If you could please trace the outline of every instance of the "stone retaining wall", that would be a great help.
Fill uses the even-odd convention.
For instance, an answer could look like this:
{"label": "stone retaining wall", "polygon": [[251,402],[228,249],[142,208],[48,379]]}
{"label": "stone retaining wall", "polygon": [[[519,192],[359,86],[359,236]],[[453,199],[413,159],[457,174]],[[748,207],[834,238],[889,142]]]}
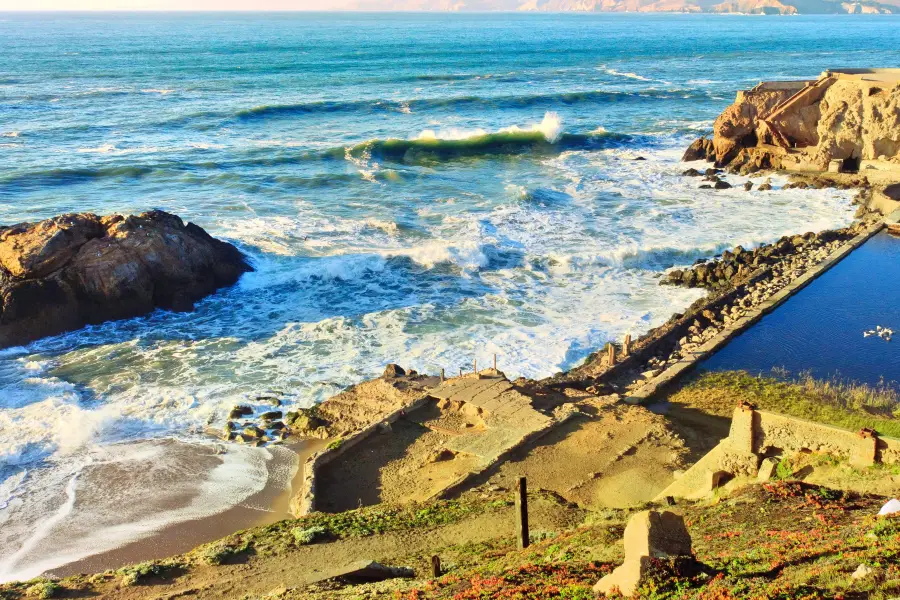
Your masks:
{"label": "stone retaining wall", "polygon": [[304,473],[300,489],[293,493],[290,505],[290,512],[297,518],[316,511],[316,477],[318,469],[338,458],[347,451],[368,438],[386,424],[393,423],[406,413],[414,411],[425,405],[431,398],[426,394],[421,397],[391,413],[382,419],[361,430],[343,438],[339,438],[326,448],[310,456],[303,465]]}

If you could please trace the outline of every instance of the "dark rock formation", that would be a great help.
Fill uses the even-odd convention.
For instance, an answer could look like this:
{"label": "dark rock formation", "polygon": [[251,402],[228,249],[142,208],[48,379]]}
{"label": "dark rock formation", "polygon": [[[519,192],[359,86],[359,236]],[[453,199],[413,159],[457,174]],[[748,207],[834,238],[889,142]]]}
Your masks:
{"label": "dark rock formation", "polygon": [[239,250],[230,244],[217,240],[191,222],[185,225],[179,217],[159,210],[135,216],[116,215],[101,217],[89,213],[64,215],[36,223],[26,223],[0,228],[0,347],[22,344],[43,337],[106,321],[144,315],[158,308],[183,311],[192,309],[195,302],[219,288],[234,284],[242,273],[252,270]]}
{"label": "dark rock formation", "polygon": [[674,270],[669,272],[661,283],[718,289],[725,288],[744,282],[759,268],[769,266],[797,253],[801,249],[807,250],[818,248],[835,240],[844,240],[852,238],[856,232],[852,229],[828,231],[817,234],[812,232],[791,237],[783,237],[775,243],[764,245],[752,251],[745,250],[741,245],[726,251],[717,259],[703,262],[685,270]]}
{"label": "dark rock formation", "polygon": [[699,160],[713,161],[715,158],[715,151],[713,145],[713,141],[704,137],[701,137],[694,141],[685,152],[681,161],[688,162]]}
{"label": "dark rock formation", "polygon": [[396,364],[391,363],[386,366],[383,375],[384,378],[389,379],[406,376],[406,372],[403,368]]}

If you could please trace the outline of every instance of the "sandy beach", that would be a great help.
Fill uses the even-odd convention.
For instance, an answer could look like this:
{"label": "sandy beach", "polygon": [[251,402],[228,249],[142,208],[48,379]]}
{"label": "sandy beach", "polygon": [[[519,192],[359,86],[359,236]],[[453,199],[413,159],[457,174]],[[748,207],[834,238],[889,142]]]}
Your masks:
{"label": "sandy beach", "polygon": [[[50,569],[48,575],[63,577],[84,572],[101,572],[108,569],[117,569],[124,565],[162,558],[187,551],[197,546],[220,538],[237,531],[276,522],[290,517],[289,504],[293,493],[302,482],[304,462],[308,456],[321,448],[325,443],[318,440],[296,440],[286,444],[269,448],[273,453],[273,458],[268,464],[270,475],[264,488],[227,510],[202,518],[172,523],[148,534],[141,539]],[[280,475],[284,473],[289,473],[289,486],[285,487],[285,482]]]}

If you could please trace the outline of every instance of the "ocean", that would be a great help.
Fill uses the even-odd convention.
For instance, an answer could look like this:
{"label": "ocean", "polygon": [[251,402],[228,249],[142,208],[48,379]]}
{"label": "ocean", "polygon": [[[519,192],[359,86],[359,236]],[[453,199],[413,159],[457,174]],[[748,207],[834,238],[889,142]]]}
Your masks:
{"label": "ocean", "polygon": [[831,190],[698,191],[696,179],[679,177],[681,151],[732,101],[736,91],[767,79],[813,78],[826,68],[898,65],[897,19],[881,16],[764,18],[751,16],[586,14],[8,14],[0,22],[0,224],[33,221],[68,211],[135,212],[156,208],[170,211],[241,247],[256,268],[235,286],[200,302],[193,313],[166,313],[96,326],[0,352],[0,581],[21,578],[145,537],[168,524],[209,516],[245,502],[273,478],[273,450],[232,447],[223,455],[201,431],[222,425],[231,407],[273,390],[283,395],[286,408],[311,405],[396,363],[425,372],[449,371],[497,356],[508,376],[543,377],[573,366],[608,340],[640,335],[702,295],[701,291],[658,286],[660,273],[738,244],[748,247],[788,234],[837,227],[851,222],[850,193]]}

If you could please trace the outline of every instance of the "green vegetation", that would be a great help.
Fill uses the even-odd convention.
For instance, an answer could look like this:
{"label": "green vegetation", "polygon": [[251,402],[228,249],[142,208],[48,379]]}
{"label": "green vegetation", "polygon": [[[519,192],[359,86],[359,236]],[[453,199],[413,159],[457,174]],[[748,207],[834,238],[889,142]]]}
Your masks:
{"label": "green vegetation", "polygon": [[204,547],[201,553],[202,560],[207,564],[215,566],[228,563],[235,557],[248,553],[250,549],[249,543],[245,543],[238,545],[232,545],[218,542]]}
{"label": "green vegetation", "polygon": [[342,446],[344,442],[344,438],[338,438],[327,445],[326,449],[329,451],[333,451],[338,449]]}
{"label": "green vegetation", "polygon": [[[877,517],[882,498],[853,494],[791,481],[777,481],[771,484],[749,486],[715,503],[679,506],[676,510],[684,514],[698,559],[710,568],[713,574],[688,577],[651,577],[634,597],[641,600],[711,600],[766,599],[845,600],[849,599],[886,600],[900,594],[900,517]],[[482,545],[473,549],[482,553],[479,564],[455,571],[439,579],[395,592],[396,600],[467,600],[505,598],[525,600],[594,598],[590,586],[620,563],[622,556],[597,557],[596,552],[606,544],[620,550],[621,529],[612,526],[607,537],[598,523],[589,523],[540,542],[525,551],[507,548],[502,559],[490,558],[499,551]],[[861,564],[873,569],[870,575],[854,579],[852,575]]]}
{"label": "green vegetation", "polygon": [[900,438],[900,397],[894,389],[885,385],[873,386],[843,382],[838,380],[819,381],[806,374],[791,380],[762,376],[754,376],[744,371],[704,372],[694,376],[689,382],[669,397],[669,401],[693,406],[714,414],[729,416],[739,400],[751,403],[760,409],[852,430],[868,427],[885,436]]}
{"label": "green vegetation", "polygon": [[783,459],[776,465],[776,475],[777,479],[782,480],[786,480],[791,478],[794,472],[788,459]]}
{"label": "green vegetation", "polygon": [[324,527],[316,526],[305,528],[297,527],[291,530],[291,532],[295,540],[298,545],[307,545],[312,543],[318,538],[324,537],[327,533],[327,531]]}
{"label": "green vegetation", "polygon": [[149,561],[129,566],[119,569],[118,573],[121,577],[121,582],[123,586],[133,586],[148,578],[163,575],[168,567],[164,564],[153,561]]}
{"label": "green vegetation", "polygon": [[[674,577],[657,572],[634,597],[640,600],[736,600],[740,599],[883,600],[900,596],[900,517],[877,517],[883,498],[779,479],[771,484],[751,485],[711,502],[680,502],[673,510],[684,515],[697,557],[712,574]],[[515,600],[586,600],[594,597],[592,585],[622,562],[622,532],[632,510],[609,509],[588,513],[580,524],[561,530],[536,531],[529,549],[517,550],[511,533],[479,541],[460,541],[459,545],[435,547],[446,573],[438,579],[394,580],[380,584],[378,597],[400,600],[477,600],[499,598]],[[511,512],[507,504],[478,494],[455,501],[444,501],[409,507],[376,506],[338,514],[316,514],[246,531],[197,549],[185,557],[133,566],[99,576],[64,579],[65,593],[56,593],[57,587],[48,587],[48,596],[30,592],[39,583],[57,585],[42,579],[20,584],[0,585],[0,598],[21,599],[78,594],[90,596],[112,594],[118,585],[154,584],[153,578],[196,564],[225,564],[240,553],[255,561],[280,552],[296,552],[307,538],[335,540],[440,527],[495,510]],[[323,589],[288,588],[276,595],[279,600],[331,600],[373,597],[373,588],[334,583]],[[409,556],[397,555],[390,564],[414,565],[420,574],[428,572],[430,553],[419,549]],[[851,576],[861,564],[873,571],[864,577]],[[165,589],[147,589],[153,597],[165,597]],[[786,463],[785,470],[799,465]]]}
{"label": "green vegetation", "polygon": [[[208,556],[216,556],[218,552],[252,553],[262,556],[273,556],[293,551],[297,546],[324,539],[332,540],[365,537],[379,534],[416,529],[432,528],[457,522],[469,516],[492,510],[501,510],[484,502],[455,500],[451,501],[439,501],[425,505],[415,504],[404,506],[378,505],[335,514],[323,513],[314,513],[299,519],[281,521],[267,526],[236,533],[218,542],[195,549],[191,554],[207,564],[220,564],[211,562]],[[314,536],[307,542],[303,541],[309,534]]]}
{"label": "green vegetation", "polygon": [[63,589],[60,585],[51,580],[41,578],[30,582],[26,590],[26,595],[31,598],[36,598],[45,599],[54,598]]}

